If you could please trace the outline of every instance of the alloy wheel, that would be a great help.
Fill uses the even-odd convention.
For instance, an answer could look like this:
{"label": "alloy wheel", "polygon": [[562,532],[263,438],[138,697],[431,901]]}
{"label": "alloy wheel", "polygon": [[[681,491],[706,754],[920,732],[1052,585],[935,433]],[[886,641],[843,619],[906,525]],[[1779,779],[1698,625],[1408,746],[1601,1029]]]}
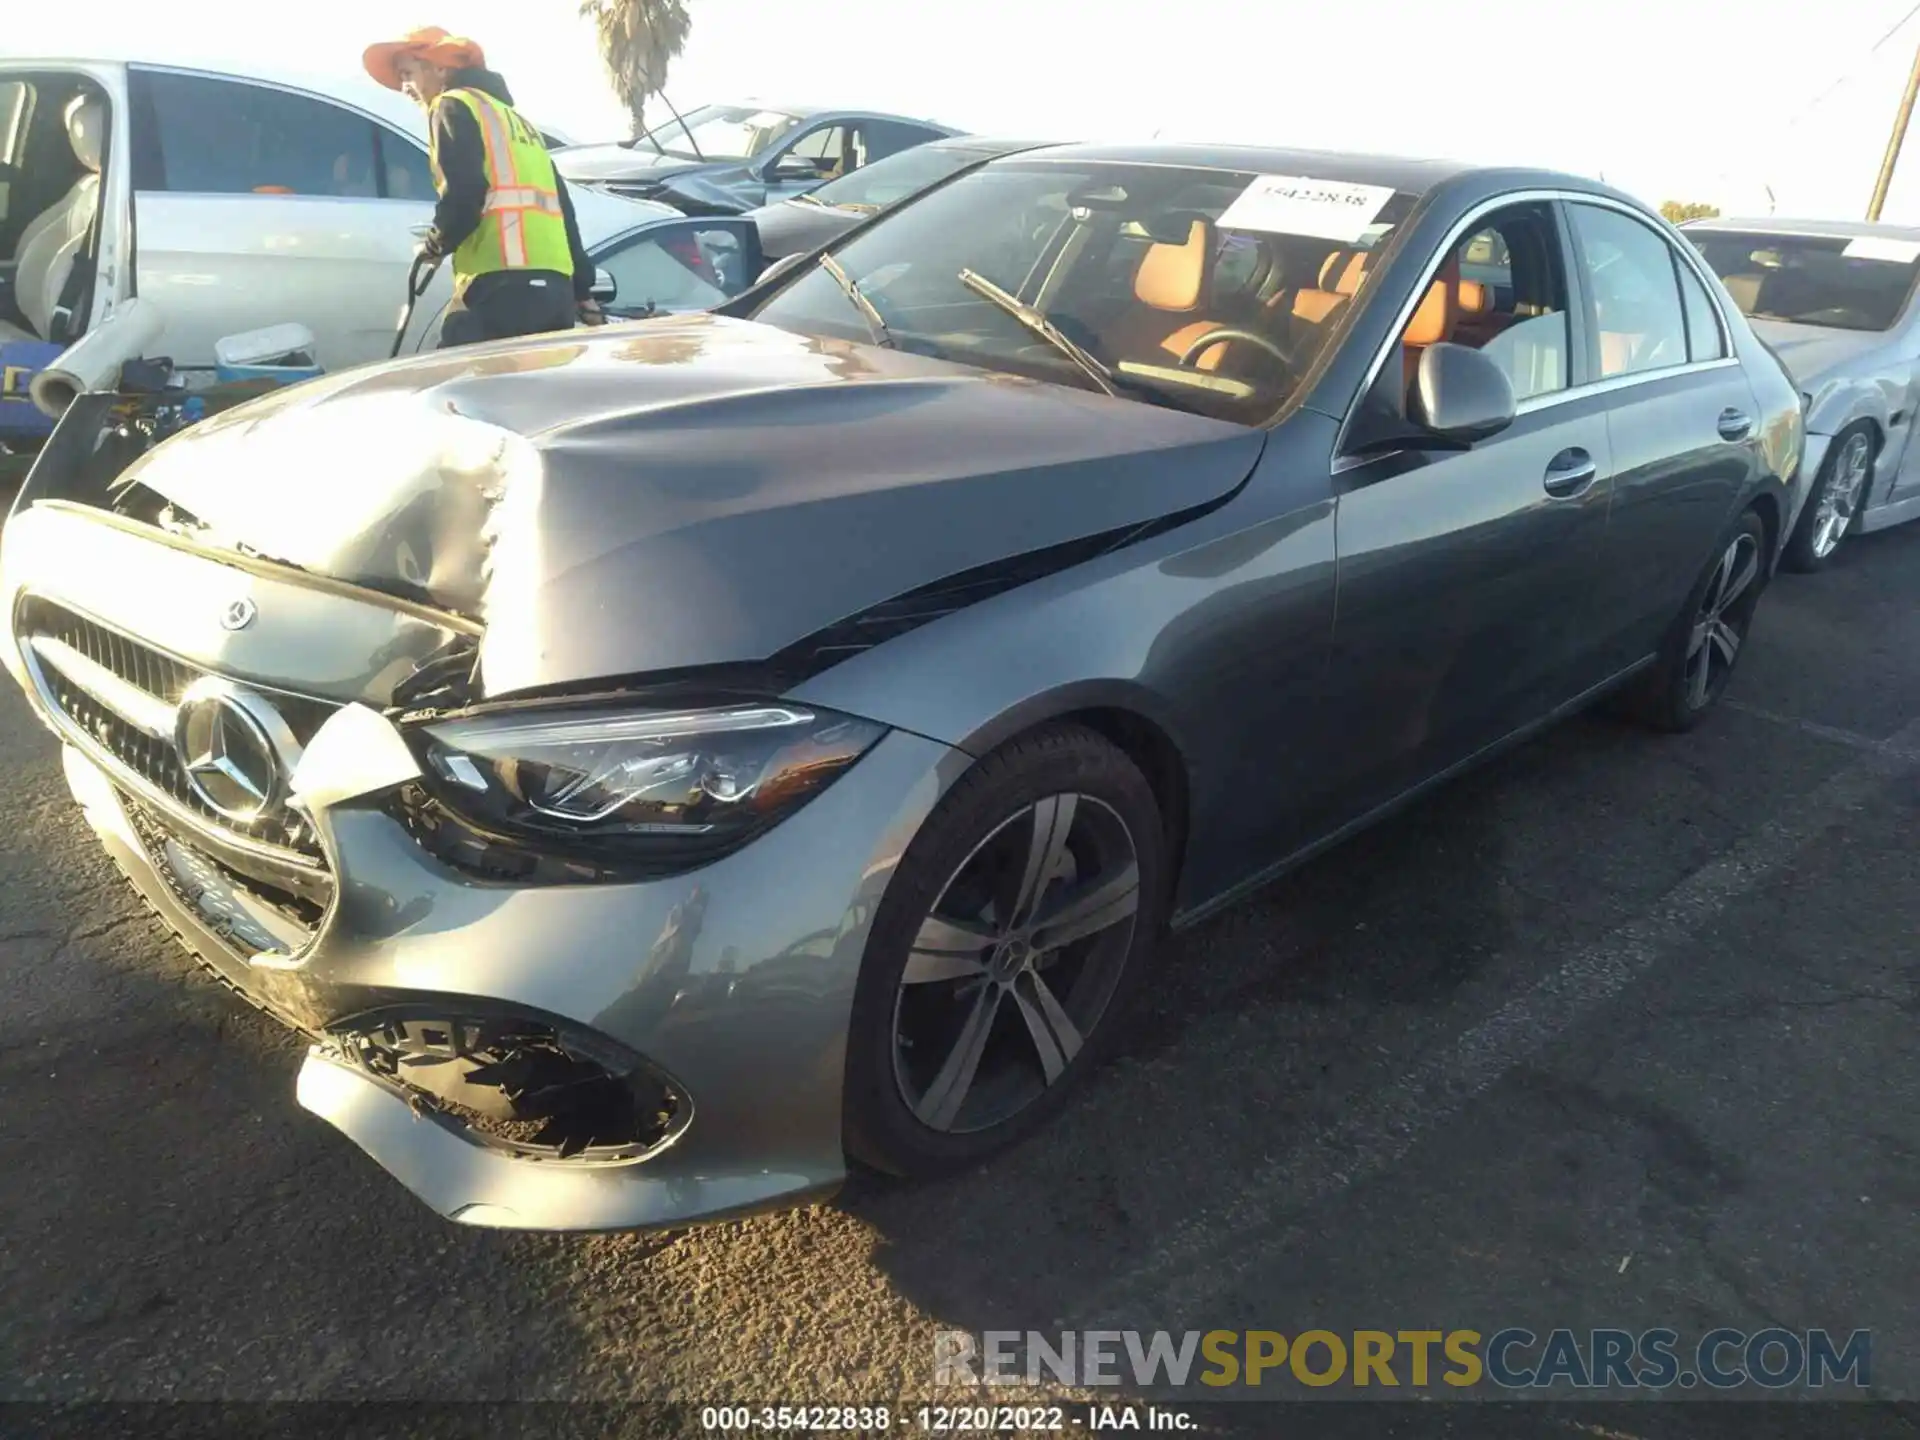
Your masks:
{"label": "alloy wheel", "polygon": [[1709,580],[1689,636],[1686,667],[1688,705],[1696,711],[1707,706],[1734,667],[1760,594],[1759,577],[1760,549],[1752,533],[1736,534],[1720,557]]}
{"label": "alloy wheel", "polygon": [[1064,1077],[1109,1006],[1128,962],[1140,899],[1139,861],[1134,839],[1118,813],[1103,801],[1084,794],[1064,793],[1044,797],[1001,822],[951,874],[915,935],[895,998],[894,1075],[907,1108],[929,1129],[956,1134],[986,1130],[1014,1118]]}
{"label": "alloy wheel", "polygon": [[1850,527],[1869,473],[1870,441],[1863,432],[1850,435],[1818,500],[1810,548],[1815,558],[1824,559],[1833,553]]}

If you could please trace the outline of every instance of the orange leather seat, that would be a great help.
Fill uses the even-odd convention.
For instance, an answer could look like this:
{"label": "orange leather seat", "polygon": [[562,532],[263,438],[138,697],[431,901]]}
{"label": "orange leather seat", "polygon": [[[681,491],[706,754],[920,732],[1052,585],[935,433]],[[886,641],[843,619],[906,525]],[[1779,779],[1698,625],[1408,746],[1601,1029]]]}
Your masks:
{"label": "orange leather seat", "polygon": [[1316,288],[1302,288],[1293,294],[1290,311],[1296,320],[1315,326],[1325,323],[1357,294],[1368,272],[1371,256],[1365,251],[1341,249],[1335,251],[1322,263]]}
{"label": "orange leather seat", "polygon": [[[1157,242],[1150,246],[1135,275],[1134,294],[1141,307],[1130,312],[1107,337],[1115,355],[1150,358],[1156,364],[1176,364],[1190,343],[1223,322],[1209,318],[1196,318],[1180,323],[1170,322],[1170,316],[1194,316],[1204,311],[1209,300],[1216,245],[1214,226],[1203,218],[1193,219],[1184,243]],[[1216,370],[1226,354],[1227,341],[1208,348],[1196,361],[1199,370]]]}
{"label": "orange leather seat", "polygon": [[1461,279],[1459,272],[1459,259],[1456,253],[1447,258],[1410,319],[1402,336],[1404,375],[1406,383],[1411,384],[1422,353],[1430,345],[1454,340],[1456,326],[1464,309],[1470,315],[1481,315],[1491,310],[1492,296],[1485,285]]}

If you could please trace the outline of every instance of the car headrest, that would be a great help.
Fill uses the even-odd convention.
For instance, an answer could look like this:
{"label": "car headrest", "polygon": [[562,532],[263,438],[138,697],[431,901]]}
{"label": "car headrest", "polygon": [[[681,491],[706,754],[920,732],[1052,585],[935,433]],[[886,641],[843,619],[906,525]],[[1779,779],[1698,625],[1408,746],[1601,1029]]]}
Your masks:
{"label": "car headrest", "polygon": [[1756,307],[1765,276],[1759,273],[1745,273],[1725,276],[1722,283],[1742,313],[1749,313]]}
{"label": "car headrest", "polygon": [[1340,249],[1334,251],[1321,266],[1318,288],[1350,298],[1357,294],[1368,272],[1371,256],[1367,251]]}
{"label": "car headrest", "polygon": [[74,155],[85,168],[96,173],[101,169],[107,116],[106,106],[100,99],[80,94],[70,102],[66,114],[67,131]]}
{"label": "car headrest", "polygon": [[1402,339],[1403,346],[1419,348],[1443,341],[1450,337],[1456,317],[1457,293],[1463,283],[1459,278],[1457,257],[1450,257],[1430,285],[1408,324]]}
{"label": "car headrest", "polygon": [[1140,302],[1157,310],[1184,312],[1198,308],[1204,297],[1213,254],[1212,226],[1206,220],[1197,218],[1191,221],[1187,240],[1182,244],[1155,243],[1148,250],[1137,271],[1134,286],[1136,297]]}

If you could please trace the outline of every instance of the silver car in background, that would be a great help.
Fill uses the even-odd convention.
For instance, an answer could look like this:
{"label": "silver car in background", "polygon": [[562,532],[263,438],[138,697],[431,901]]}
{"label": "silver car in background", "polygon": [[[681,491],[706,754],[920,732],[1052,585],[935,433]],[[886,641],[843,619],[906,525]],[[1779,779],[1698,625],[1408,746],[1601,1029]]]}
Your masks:
{"label": "silver car in background", "polygon": [[1920,361],[1920,307],[1914,303],[1920,277],[1920,228],[1856,222],[1727,219],[1691,222],[1683,230],[1715,271],[1757,335],[1779,356],[1801,392],[1808,419],[1804,466],[1815,478],[1782,562],[1802,572],[1822,567],[1848,534],[1876,531],[1920,517],[1920,449],[1910,444],[1918,398],[1916,361]]}

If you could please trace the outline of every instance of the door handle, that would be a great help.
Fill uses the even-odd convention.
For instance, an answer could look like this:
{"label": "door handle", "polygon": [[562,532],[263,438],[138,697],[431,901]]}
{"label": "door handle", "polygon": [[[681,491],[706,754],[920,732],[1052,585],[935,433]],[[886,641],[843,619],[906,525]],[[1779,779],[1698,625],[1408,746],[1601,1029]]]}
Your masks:
{"label": "door handle", "polygon": [[1543,477],[1543,487],[1548,494],[1558,497],[1568,497],[1580,493],[1593,482],[1597,474],[1597,467],[1589,452],[1579,447],[1571,447],[1559,453],[1549,462]]}
{"label": "door handle", "polygon": [[1752,421],[1750,417],[1736,408],[1729,408],[1722,411],[1717,422],[1718,433],[1726,440],[1731,442],[1745,439],[1752,430]]}

